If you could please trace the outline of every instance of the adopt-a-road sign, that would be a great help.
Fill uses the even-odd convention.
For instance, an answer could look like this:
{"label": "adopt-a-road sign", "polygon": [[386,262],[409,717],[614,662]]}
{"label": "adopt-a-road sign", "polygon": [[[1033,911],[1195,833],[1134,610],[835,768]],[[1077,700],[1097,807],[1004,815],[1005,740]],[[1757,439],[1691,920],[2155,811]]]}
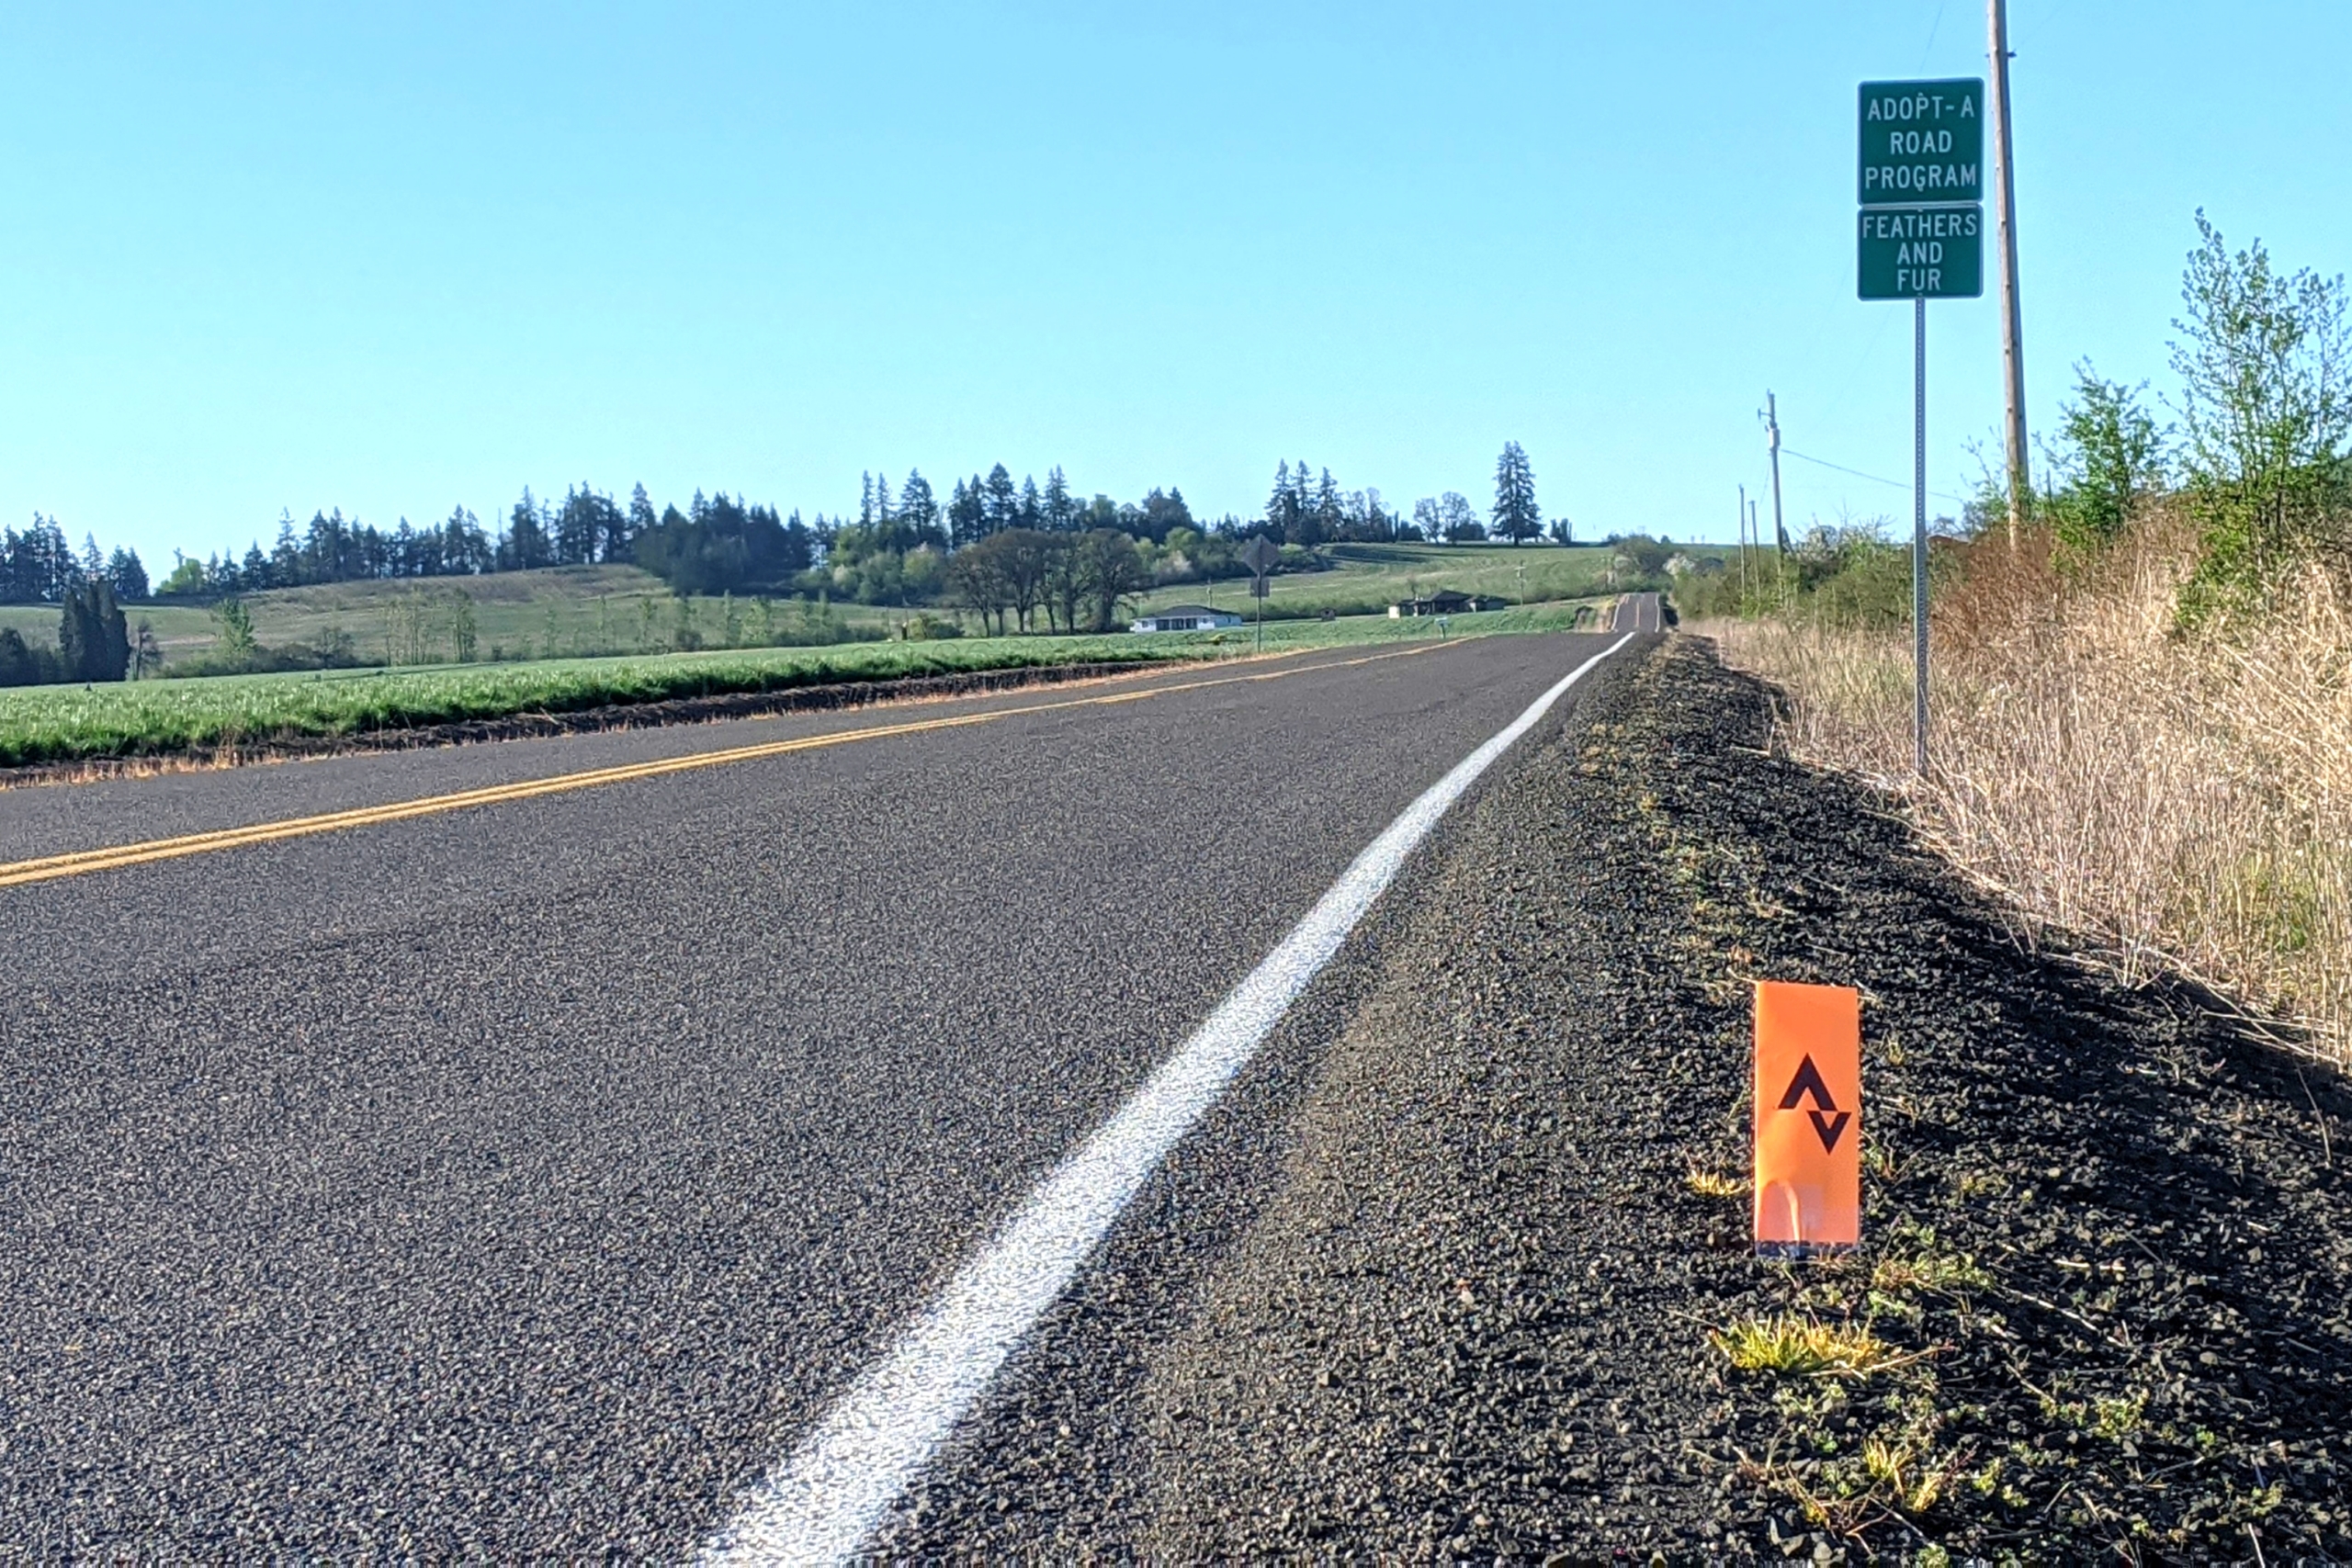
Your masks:
{"label": "adopt-a-road sign", "polygon": [[1862,209],[1858,215],[1858,293],[1864,300],[1885,299],[1977,298],[1983,293],[1983,208],[1972,203],[1959,205]]}
{"label": "adopt-a-road sign", "polygon": [[1862,206],[1976,202],[1983,198],[1984,85],[1980,78],[1915,81],[1866,82],[1860,85],[1858,200]]}

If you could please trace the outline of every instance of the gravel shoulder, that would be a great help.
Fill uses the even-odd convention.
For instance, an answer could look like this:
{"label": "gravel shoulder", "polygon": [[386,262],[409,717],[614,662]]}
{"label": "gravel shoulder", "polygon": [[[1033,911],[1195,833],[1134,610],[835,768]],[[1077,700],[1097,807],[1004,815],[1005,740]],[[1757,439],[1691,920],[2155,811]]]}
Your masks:
{"label": "gravel shoulder", "polygon": [[[2341,1080],[2254,1040],[2188,985],[2130,988],[2012,924],[1859,787],[1770,755],[1771,693],[1678,637],[1593,690],[1444,830],[1291,1034],[1161,1179],[883,1546],[890,1556],[1332,1557],[1607,1560],[2330,1562],[2352,1560],[2352,1097]],[[1746,1194],[1749,982],[1759,977],[1857,984],[1865,997],[1865,1246],[1850,1259],[1789,1267],[1749,1257]],[[1740,1326],[1822,1329],[1831,1365],[1741,1370],[1720,1346]]]}

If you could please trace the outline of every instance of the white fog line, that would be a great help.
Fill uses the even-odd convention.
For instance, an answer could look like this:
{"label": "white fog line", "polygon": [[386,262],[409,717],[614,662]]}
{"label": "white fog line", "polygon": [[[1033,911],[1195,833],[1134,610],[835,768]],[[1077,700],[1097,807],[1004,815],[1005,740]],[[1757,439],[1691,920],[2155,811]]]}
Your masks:
{"label": "white fog line", "polygon": [[1022,1337],[1057,1300],[1149,1174],[1255,1053],[1291,1003],[1323,967],[1430,829],[1479,776],[1586,674],[1633,639],[1630,632],[1568,674],[1418,798],[1375,839],[1290,932],[1112,1118],[1046,1177],[879,1363],[862,1374],[796,1450],[741,1498],[732,1517],[702,1549],[706,1564],[833,1563],[851,1559],[986,1388]]}

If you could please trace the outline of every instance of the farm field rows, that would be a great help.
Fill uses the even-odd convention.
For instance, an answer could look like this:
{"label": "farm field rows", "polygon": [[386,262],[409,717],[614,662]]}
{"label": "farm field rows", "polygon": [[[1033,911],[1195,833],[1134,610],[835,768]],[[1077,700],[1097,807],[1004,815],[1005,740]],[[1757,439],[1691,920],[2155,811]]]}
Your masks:
{"label": "farm field rows", "polygon": [[[707,649],[760,640],[762,610],[751,598],[675,597],[659,579],[632,565],[601,565],[413,581],[352,581],[243,595],[256,640],[268,649],[313,648],[344,636],[361,664],[457,662],[448,612],[458,592],[470,601],[478,659],[490,662],[671,652],[682,628]],[[1611,591],[1611,552],[1602,546],[1479,545],[1339,545],[1326,547],[1330,570],[1275,574],[1266,607],[1269,617],[1378,615],[1400,599],[1448,590],[1502,598],[1514,604],[1600,595]],[[125,606],[132,624],[148,623],[164,652],[166,671],[215,649],[219,633],[207,604],[165,600]],[[1139,613],[1191,602],[1250,615],[1246,579],[1162,584],[1136,600]],[[54,646],[59,623],[55,605],[0,605],[0,626],[12,627],[33,645]],[[830,616],[848,635],[885,635],[910,611],[834,601]],[[768,613],[781,627],[808,615],[807,602],[779,598]],[[394,658],[403,613],[416,617],[405,640],[424,657]],[[1690,554],[1715,555],[1721,550],[1690,546]],[[736,619],[737,637],[726,635],[729,615]]]}
{"label": "farm field rows", "polygon": [[[470,601],[479,653],[490,661],[672,650],[680,623],[679,601],[659,579],[633,565],[603,565],[413,581],[352,581],[243,594],[256,640],[266,648],[313,647],[339,633],[350,637],[354,653],[364,662],[390,661],[402,608],[413,604],[421,613],[420,641],[427,661],[451,660],[448,609],[459,592]],[[126,605],[130,623],[148,622],[163,649],[166,669],[213,649],[219,635],[208,604],[164,601]],[[0,605],[0,626],[13,627],[30,643],[55,644],[59,613],[54,605]],[[685,599],[687,624],[705,644],[721,643],[728,606],[717,597]],[[841,604],[833,613],[849,626],[880,633],[899,613]],[[758,613],[752,600],[736,600],[735,613],[748,621]],[[798,614],[798,606],[787,599],[775,604],[779,618]]]}
{"label": "farm field rows", "polygon": [[[531,713],[573,712],[604,705],[984,671],[1094,661],[1218,659],[1248,654],[1256,643],[1251,628],[1220,633],[967,638],[467,665],[155,680],[105,686],[45,686],[0,690],[0,767],[160,754],[211,746],[339,736]],[[1269,623],[1263,639],[1267,651],[1435,637],[1435,623],[1380,616]],[[1563,603],[1452,618],[1449,635],[1476,636],[1566,629],[1589,608]]]}

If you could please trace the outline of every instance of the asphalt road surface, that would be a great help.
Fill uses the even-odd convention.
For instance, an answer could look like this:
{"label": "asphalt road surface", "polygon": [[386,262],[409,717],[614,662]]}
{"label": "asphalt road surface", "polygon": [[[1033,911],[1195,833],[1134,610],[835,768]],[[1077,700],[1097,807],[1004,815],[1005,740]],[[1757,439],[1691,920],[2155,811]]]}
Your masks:
{"label": "asphalt road surface", "polygon": [[[964,701],[0,793],[0,919],[11,937],[0,986],[0,1537],[36,1555],[690,1555],[1048,1170],[1126,1100],[1404,807],[1611,637],[1528,636],[1346,651]],[[615,781],[533,792],[533,780],[634,768]],[[100,851],[294,822],[164,852]],[[481,805],[385,810],[458,791],[492,791]]]}
{"label": "asphalt road surface", "polygon": [[1662,595],[1657,592],[1621,594],[1611,608],[1611,626],[1618,631],[1657,632],[1664,630]]}

